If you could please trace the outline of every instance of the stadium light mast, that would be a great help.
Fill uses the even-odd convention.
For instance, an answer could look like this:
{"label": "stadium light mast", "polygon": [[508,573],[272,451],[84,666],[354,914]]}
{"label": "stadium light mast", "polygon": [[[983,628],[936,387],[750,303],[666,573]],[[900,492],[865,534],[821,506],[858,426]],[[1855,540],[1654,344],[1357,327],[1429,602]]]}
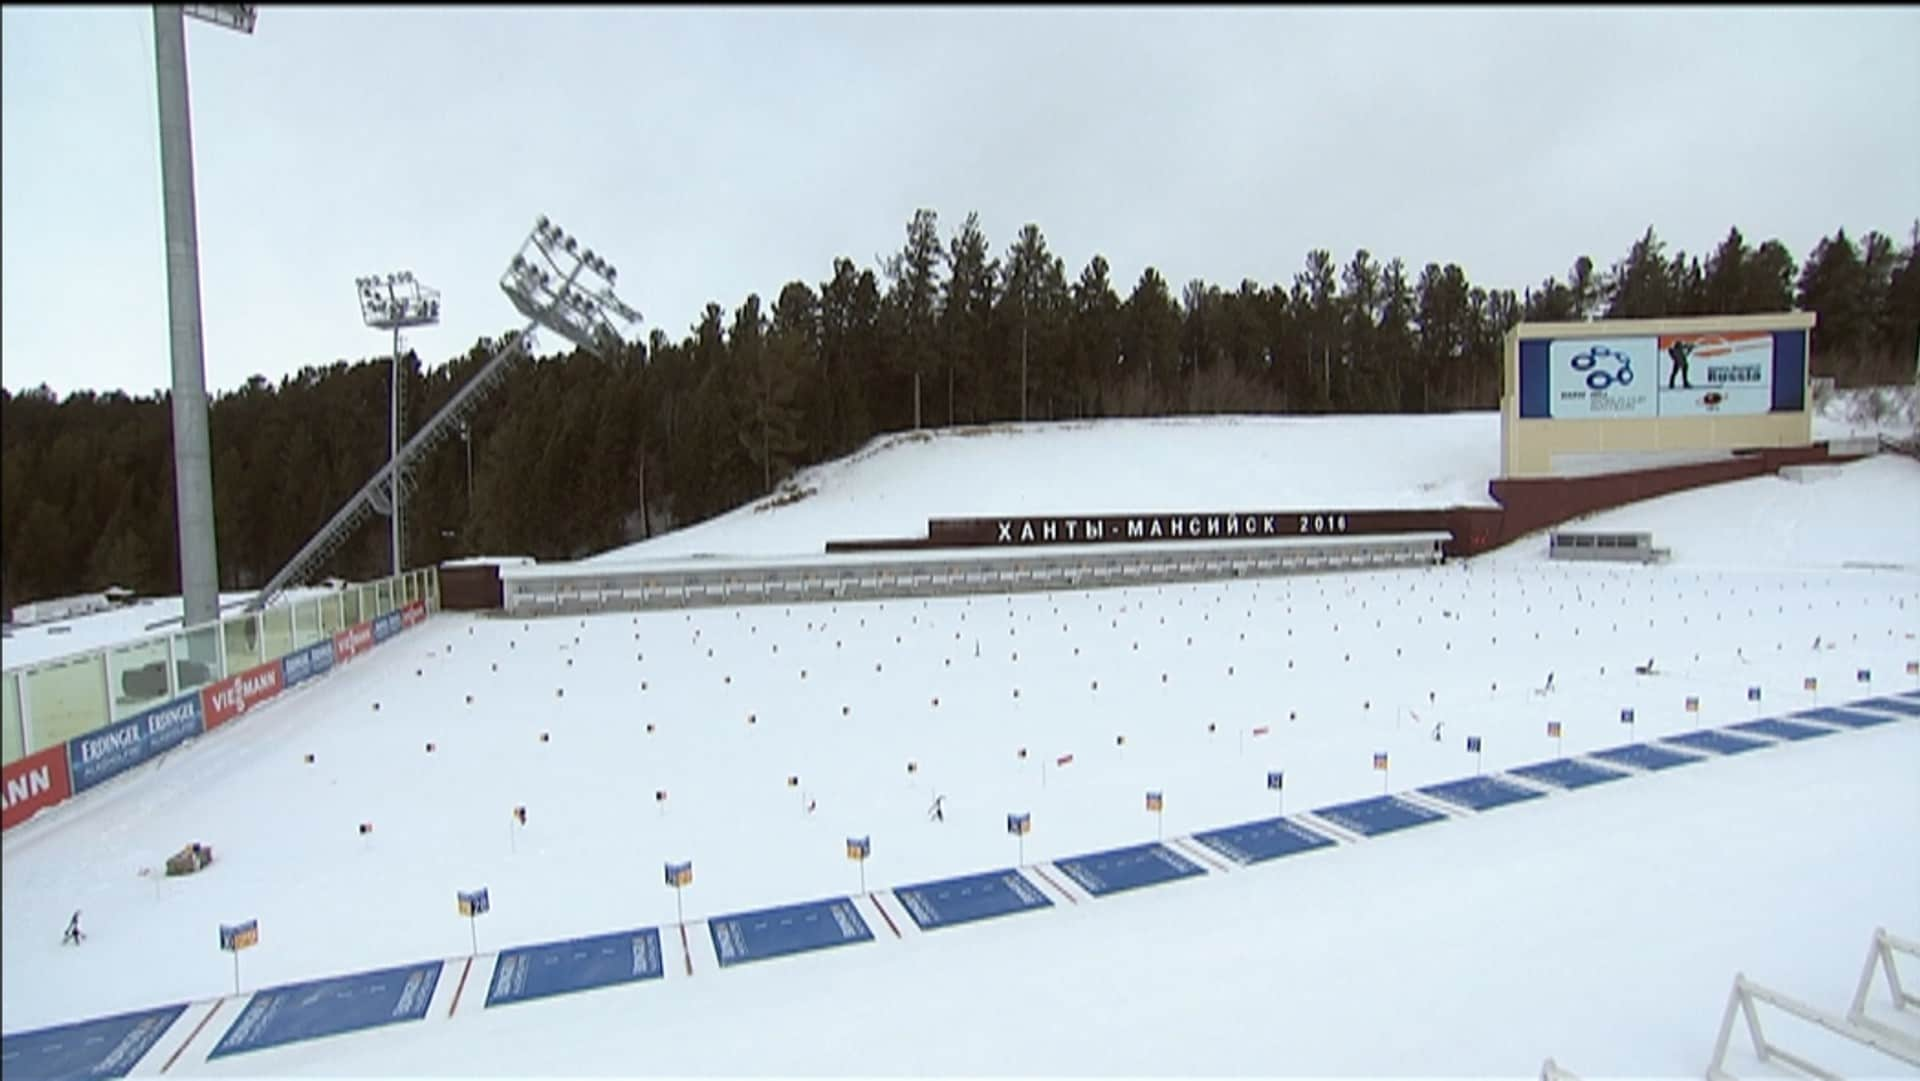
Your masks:
{"label": "stadium light mast", "polygon": [[368,276],[356,280],[363,320],[368,327],[392,331],[392,378],[390,394],[390,457],[385,509],[391,520],[392,575],[403,573],[402,539],[403,475],[398,462],[399,441],[401,329],[438,324],[440,312],[439,292],[420,284],[409,270],[382,275]]}
{"label": "stadium light mast", "polygon": [[499,284],[515,307],[532,322],[599,356],[609,357],[627,344],[612,319],[634,325],[642,315],[619,299],[613,290],[618,270],[543,215],[510,263]]}
{"label": "stadium light mast", "polygon": [[216,537],[211,487],[207,397],[205,379],[189,99],[186,65],[184,19],[186,15],[251,35],[257,12],[252,4],[197,4],[153,7],[171,364],[177,519],[185,626],[214,621],[219,613]]}

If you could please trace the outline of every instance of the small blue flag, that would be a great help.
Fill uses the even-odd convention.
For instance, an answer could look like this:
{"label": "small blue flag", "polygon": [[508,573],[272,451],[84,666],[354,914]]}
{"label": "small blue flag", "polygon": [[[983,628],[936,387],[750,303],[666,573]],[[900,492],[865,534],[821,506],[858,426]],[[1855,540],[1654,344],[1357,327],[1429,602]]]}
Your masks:
{"label": "small blue flag", "polygon": [[1748,701],[1755,702],[1760,702],[1762,696],[1760,687],[1756,685],[1747,688],[1746,696]]}
{"label": "small blue flag", "polygon": [[1471,736],[1467,738],[1466,748],[1469,752],[1476,753],[1480,753],[1482,748],[1481,738],[1477,736]]}
{"label": "small blue flag", "polygon": [[1633,708],[1623,708],[1620,712],[1620,719],[1621,723],[1633,724],[1635,715]]}
{"label": "small blue flag", "polygon": [[1030,832],[1030,813],[1016,814],[1010,813],[1007,818],[1007,829],[1010,834],[1023,835]]}
{"label": "small blue flag", "polygon": [[1279,790],[1283,788],[1283,771],[1270,771],[1267,775],[1267,788],[1274,790]]}

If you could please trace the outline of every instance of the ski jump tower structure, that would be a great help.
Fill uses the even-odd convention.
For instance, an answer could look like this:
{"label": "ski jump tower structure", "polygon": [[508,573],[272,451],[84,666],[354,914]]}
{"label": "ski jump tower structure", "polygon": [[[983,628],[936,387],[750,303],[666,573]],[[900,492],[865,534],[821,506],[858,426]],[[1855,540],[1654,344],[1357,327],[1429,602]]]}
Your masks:
{"label": "ski jump tower structure", "polygon": [[529,321],[521,329],[508,333],[482,368],[380,468],[246,605],[248,612],[261,610],[290,585],[300,582],[338,549],[368,517],[396,506],[407,484],[408,468],[447,436],[457,432],[485,395],[501,382],[510,363],[531,349],[533,332],[541,327],[592,353],[605,356],[627,344],[621,328],[637,325],[642,315],[620,299],[615,292],[616,268],[542,215],[498,283],[514,306]]}

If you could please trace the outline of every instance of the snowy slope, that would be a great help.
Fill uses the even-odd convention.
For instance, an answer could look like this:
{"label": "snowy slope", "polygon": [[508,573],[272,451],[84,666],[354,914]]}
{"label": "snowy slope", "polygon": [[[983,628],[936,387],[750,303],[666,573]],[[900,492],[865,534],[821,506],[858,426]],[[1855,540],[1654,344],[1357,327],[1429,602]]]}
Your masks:
{"label": "snowy slope", "polygon": [[[870,889],[1013,865],[1006,813],[1032,812],[1029,863],[1153,838],[1141,792],[1164,790],[1168,837],[1273,814],[1265,772],[1286,769],[1288,813],[1473,773],[1463,738],[1482,736],[1487,771],[1628,742],[1618,711],[1633,706],[1638,740],[1754,716],[1744,688],[1762,686],[1769,715],[1915,684],[1901,666],[1920,655],[1920,462],[1880,457],[1798,481],[1769,477],[1608,512],[1675,552],[1657,568],[1546,564],[1538,542],[1433,570],[1063,594],[599,616],[527,622],[442,615],[273,706],[5,835],[0,1024],[5,1032],[230,992],[230,958],[213,947],[215,925],[259,918],[263,942],[243,959],[247,988],[468,952],[453,891],[489,886],[478,987],[499,947],[674,922],[662,862],[694,859],[689,919],[855,892],[843,838],[871,834]],[[1920,933],[1920,862],[1896,857],[1920,834],[1920,723],[1905,722],[1631,779],[1304,856],[1086,903],[720,971],[697,922],[691,979],[672,940],[665,980],[490,1010],[475,998],[421,1022],[205,1062],[206,1035],[171,1074],[1198,1074],[1528,1076],[1549,1053],[1586,1076],[1698,1074],[1735,970],[1831,1007],[1844,1007],[1872,927]],[[859,521],[779,519],[836,536],[918,531],[927,516],[1063,508],[1060,475],[1041,465],[966,489],[992,463],[934,464],[1000,437],[914,444],[933,483],[878,512],[880,480],[844,497]],[[1185,484],[1166,462],[1216,459],[1239,446],[1199,423],[1133,426],[1079,466],[1105,508],[1247,507],[1281,499],[1284,489]],[[1443,506],[1485,489],[1485,462],[1455,477],[1425,472],[1470,444],[1438,422],[1384,442],[1369,421],[1315,423],[1347,456],[1298,473],[1345,505],[1392,506],[1430,480]],[[138,872],[194,838],[214,845],[221,859],[206,875],[162,884]],[[790,543],[741,512],[702,527],[715,551]],[[1888,1073],[1888,1062],[1811,1034],[1800,1045],[1851,1076]],[[81,951],[57,946],[59,926],[79,906],[94,936]],[[926,821],[933,795],[947,796],[946,822]]]}

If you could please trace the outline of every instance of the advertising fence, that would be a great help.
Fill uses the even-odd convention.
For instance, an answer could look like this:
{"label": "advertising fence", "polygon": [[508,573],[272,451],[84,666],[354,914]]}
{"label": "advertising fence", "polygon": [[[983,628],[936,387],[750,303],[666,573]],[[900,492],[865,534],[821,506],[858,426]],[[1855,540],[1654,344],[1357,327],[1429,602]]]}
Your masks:
{"label": "advertising fence", "polygon": [[6,762],[0,769],[0,829],[10,829],[44,809],[120,775],[192,739],[238,719],[292,687],[319,677],[425,619],[439,605],[435,570],[428,568],[382,582],[353,586],[331,596],[300,601],[208,625],[56,659],[5,673]]}

